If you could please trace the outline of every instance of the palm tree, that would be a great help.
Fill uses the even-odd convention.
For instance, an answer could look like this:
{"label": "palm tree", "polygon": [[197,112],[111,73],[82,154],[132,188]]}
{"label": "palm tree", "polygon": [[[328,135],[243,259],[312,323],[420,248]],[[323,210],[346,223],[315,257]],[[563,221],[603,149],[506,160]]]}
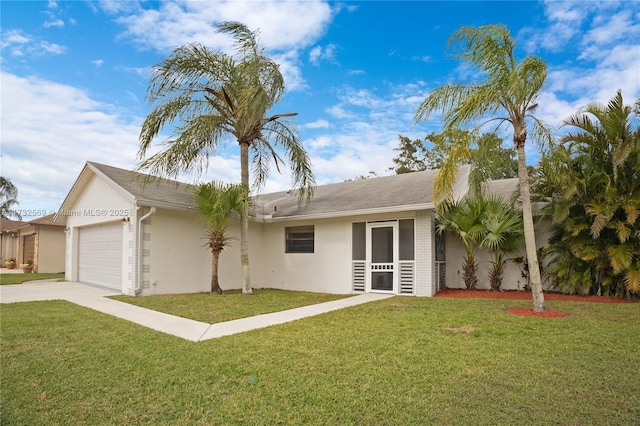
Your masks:
{"label": "palm tree", "polygon": [[[415,115],[415,121],[426,120],[435,111],[443,111],[443,130],[454,129],[486,117],[493,116],[501,112],[506,115],[488,120],[498,120],[500,125],[507,122],[513,129],[513,140],[518,158],[518,172],[523,214],[525,242],[528,260],[534,311],[542,311],[546,309],[543,295],[535,241],[528,176],[525,158],[525,145],[527,138],[527,122],[531,123],[532,136],[541,143],[552,141],[549,129],[532,115],[537,106],[537,101],[546,79],[547,70],[545,61],[531,55],[518,62],[514,56],[515,42],[505,25],[488,25],[480,27],[462,27],[452,35],[449,44],[462,44],[462,52],[456,56],[476,67],[486,76],[483,81],[464,84],[450,83],[436,89],[420,104]],[[450,198],[455,174],[449,173],[438,180],[434,187],[435,195],[438,199]],[[455,147],[453,153],[462,151],[466,147]]]}
{"label": "palm tree", "polygon": [[21,221],[22,218],[20,213],[12,209],[12,207],[19,204],[17,200],[18,191],[17,187],[13,184],[9,178],[0,176],[0,197],[1,201],[0,208],[0,218],[7,219],[14,217]]}
{"label": "palm tree", "polygon": [[620,91],[606,105],[594,103],[564,121],[564,125],[576,128],[577,132],[569,132],[544,162],[542,188],[553,201],[551,205],[555,225],[549,249],[554,255],[550,271],[553,283],[564,291],[570,292],[615,294],[619,296],[640,291],[640,176],[637,169],[640,158],[640,127],[633,128],[631,119],[632,107],[624,105],[622,95]]}
{"label": "palm tree", "polygon": [[229,243],[230,238],[226,234],[229,217],[234,213],[241,217],[249,216],[251,207],[248,187],[240,184],[227,184],[215,182],[204,183],[197,186],[195,191],[199,215],[207,227],[207,242],[203,245],[212,250],[211,294],[222,294],[223,292],[219,284],[218,266],[220,254]]}
{"label": "palm tree", "polygon": [[[197,43],[176,48],[168,58],[153,68],[147,95],[148,101],[155,106],[142,125],[138,155],[141,161],[139,168],[148,169],[154,174],[175,176],[182,171],[201,173],[207,164],[209,158],[227,138],[235,139],[240,146],[241,183],[249,187],[249,156],[252,155],[253,188],[257,190],[265,183],[272,158],[279,172],[282,160],[275,148],[282,149],[288,158],[292,173],[293,186],[298,189],[299,203],[309,200],[313,193],[314,179],[309,158],[301,143],[296,127],[284,119],[297,113],[267,114],[284,93],[284,80],[277,64],[258,46],[257,35],[239,22],[228,22],[218,25],[218,30],[233,37],[237,51],[237,56],[211,51]],[[243,294],[252,294],[249,271],[248,218],[242,217],[241,222],[241,254]],[[144,159],[154,139],[165,126],[177,121],[174,134],[163,143],[163,150]]]}
{"label": "palm tree", "polygon": [[507,260],[507,254],[517,251],[522,243],[523,231],[522,217],[519,211],[515,209],[511,203],[497,196],[490,196],[487,201],[486,208],[481,222],[484,228],[483,238],[480,242],[480,246],[488,250],[490,255],[491,263],[491,267],[489,273],[489,281],[492,289],[499,290],[502,284],[502,279]]}
{"label": "palm tree", "polygon": [[436,221],[436,231],[441,234],[444,232],[450,232],[460,238],[465,250],[465,255],[463,261],[463,279],[467,289],[475,289],[478,281],[477,276],[478,264],[476,260],[476,255],[480,247],[480,242],[483,239],[485,231],[482,221],[486,207],[486,200],[482,197],[474,197],[456,201],[447,202],[444,208],[438,215]]}

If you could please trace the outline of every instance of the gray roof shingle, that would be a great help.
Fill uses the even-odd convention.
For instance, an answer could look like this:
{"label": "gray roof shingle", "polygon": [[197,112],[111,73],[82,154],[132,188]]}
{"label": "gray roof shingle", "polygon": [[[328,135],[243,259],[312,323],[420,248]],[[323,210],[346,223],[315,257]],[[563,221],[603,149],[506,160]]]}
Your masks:
{"label": "gray roof shingle", "polygon": [[[410,210],[433,208],[433,184],[438,172],[437,169],[404,174],[371,178],[317,186],[312,200],[308,205],[299,207],[296,191],[284,191],[259,195],[254,198],[257,219],[277,219],[328,216],[345,216],[377,211]],[[88,166],[114,182],[138,200],[142,205],[171,206],[182,209],[194,209],[195,203],[194,186],[173,180],[166,179],[88,161]],[[469,168],[465,168],[461,175],[460,181],[464,181]],[[466,183],[456,192],[466,191]]]}
{"label": "gray roof shingle", "polygon": [[286,191],[262,195],[257,197],[257,208],[262,208],[262,213],[277,218],[313,215],[347,214],[386,208],[408,208],[412,206],[419,208],[423,208],[433,202],[432,187],[438,171],[423,171],[404,174],[356,180],[319,186],[315,188],[314,196],[309,205],[298,208],[297,195],[293,190],[289,196]]}
{"label": "gray roof shingle", "polygon": [[160,204],[172,205],[181,208],[190,209],[195,206],[194,186],[174,180],[166,179],[92,162],[87,162],[87,164],[92,166],[124,189],[133,196],[142,204],[147,204],[151,205]]}

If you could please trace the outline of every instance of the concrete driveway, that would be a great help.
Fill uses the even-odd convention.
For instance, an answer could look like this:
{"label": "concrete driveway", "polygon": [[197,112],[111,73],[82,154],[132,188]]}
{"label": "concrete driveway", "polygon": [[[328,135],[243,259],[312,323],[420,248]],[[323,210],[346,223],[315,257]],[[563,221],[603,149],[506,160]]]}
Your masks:
{"label": "concrete driveway", "polygon": [[121,293],[115,291],[75,282],[48,282],[29,282],[17,285],[0,285],[0,303],[11,303],[50,300],[64,300],[120,318],[194,342],[216,338],[288,322],[360,304],[393,297],[385,294],[364,294],[314,305],[215,324],[209,324],[163,313],[107,298]]}

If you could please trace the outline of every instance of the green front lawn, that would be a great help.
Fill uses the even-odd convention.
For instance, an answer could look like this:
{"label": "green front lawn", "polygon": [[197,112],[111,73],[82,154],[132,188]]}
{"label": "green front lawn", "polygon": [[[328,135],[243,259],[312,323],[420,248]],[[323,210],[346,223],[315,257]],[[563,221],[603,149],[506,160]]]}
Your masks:
{"label": "green front lawn", "polygon": [[494,424],[525,425],[631,425],[640,422],[639,338],[640,308],[638,304],[612,304],[549,302],[549,307],[570,312],[570,317],[549,319],[514,316],[504,313],[511,306],[530,307],[530,301],[476,300],[397,297],[276,326],[195,344],[63,301],[36,302],[1,305],[1,424],[98,424],[209,425],[257,424],[466,425]]}
{"label": "green front lawn", "polygon": [[254,295],[250,296],[243,296],[240,290],[234,291],[225,291],[224,295],[211,295],[207,293],[137,297],[125,296],[112,296],[113,299],[162,312],[211,324],[221,322],[300,307],[339,299],[350,296],[318,293],[278,290],[272,289],[253,289]]}
{"label": "green front lawn", "polygon": [[37,280],[44,279],[55,279],[64,280],[66,274],[62,273],[37,273],[23,274],[5,273],[0,275],[0,285],[11,284],[20,284],[27,281]]}

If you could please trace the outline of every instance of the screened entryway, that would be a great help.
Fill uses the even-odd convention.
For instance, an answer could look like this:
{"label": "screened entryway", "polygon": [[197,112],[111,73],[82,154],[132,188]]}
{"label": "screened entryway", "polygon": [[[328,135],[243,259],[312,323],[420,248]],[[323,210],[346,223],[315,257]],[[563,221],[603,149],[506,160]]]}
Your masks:
{"label": "screened entryway", "polygon": [[374,292],[396,294],[414,294],[415,253],[414,219],[409,219],[377,222],[360,222],[352,224],[352,290],[358,292]]}

